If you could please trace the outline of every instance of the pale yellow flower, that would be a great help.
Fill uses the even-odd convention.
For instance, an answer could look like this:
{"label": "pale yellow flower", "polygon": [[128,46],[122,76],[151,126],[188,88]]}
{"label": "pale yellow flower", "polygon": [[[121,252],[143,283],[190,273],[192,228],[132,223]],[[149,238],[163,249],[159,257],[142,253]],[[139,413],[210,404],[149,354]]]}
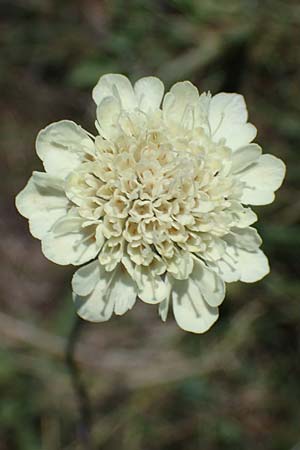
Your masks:
{"label": "pale yellow flower", "polygon": [[259,248],[262,241],[256,230],[250,226],[257,220],[256,214],[246,205],[261,205],[271,203],[284,177],[285,167],[282,161],[272,155],[264,154],[257,144],[251,143],[256,135],[256,128],[247,122],[248,116],[244,99],[241,95],[222,93],[212,96],[208,93],[199,94],[197,88],[187,81],[176,83],[164,97],[164,85],[158,78],[148,77],[138,80],[133,87],[124,75],[110,74],[101,77],[93,91],[93,97],[97,107],[96,127],[99,133],[95,137],[70,120],[48,125],[37,137],[36,150],[44,165],[46,172],[34,172],[28,183],[18,196],[16,202],[19,212],[29,219],[30,232],[42,241],[42,251],[47,258],[58,264],[84,265],[74,274],[72,283],[75,304],[80,316],[91,321],[107,321],[113,313],[120,315],[132,308],[137,297],[147,303],[158,304],[160,317],[165,321],[171,300],[176,321],[182,329],[198,333],[205,332],[218,319],[218,307],[225,297],[225,282],[237,281],[252,282],[259,280],[269,272],[268,260]]}

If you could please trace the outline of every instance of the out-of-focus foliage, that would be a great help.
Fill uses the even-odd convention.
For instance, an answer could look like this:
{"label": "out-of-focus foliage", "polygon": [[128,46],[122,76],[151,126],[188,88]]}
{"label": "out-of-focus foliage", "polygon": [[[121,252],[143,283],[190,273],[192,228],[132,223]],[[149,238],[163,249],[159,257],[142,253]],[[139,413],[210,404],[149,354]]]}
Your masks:
{"label": "out-of-focus foliage", "polygon": [[[300,5],[298,0],[164,0],[83,0],[2,0],[0,26],[2,45],[0,71],[1,194],[0,215],[1,290],[0,327],[0,450],[85,450],[92,449],[145,450],[233,450],[296,450],[300,444],[300,307],[299,250],[300,240],[299,157],[300,131]],[[264,250],[270,256],[272,272],[265,280],[254,285],[231,284],[218,324],[202,337],[181,332],[171,321],[163,325],[152,308],[142,305],[120,319],[116,318],[107,324],[85,325],[77,350],[77,356],[89,397],[89,407],[92,423],[89,445],[85,427],[64,361],[64,350],[74,316],[69,289],[70,271],[47,262],[40,252],[39,243],[28,234],[26,221],[17,215],[13,202],[15,194],[22,188],[32,170],[41,167],[34,152],[34,141],[37,131],[48,123],[65,118],[77,121],[92,131],[94,110],[90,95],[91,89],[101,74],[112,71],[122,72],[134,79],[150,73],[162,77],[167,86],[179,79],[191,79],[201,90],[242,92],[246,97],[251,120],[259,130],[257,141],[264,149],[283,158],[288,166],[287,179],[274,204],[260,209],[260,231],[264,238]]]}

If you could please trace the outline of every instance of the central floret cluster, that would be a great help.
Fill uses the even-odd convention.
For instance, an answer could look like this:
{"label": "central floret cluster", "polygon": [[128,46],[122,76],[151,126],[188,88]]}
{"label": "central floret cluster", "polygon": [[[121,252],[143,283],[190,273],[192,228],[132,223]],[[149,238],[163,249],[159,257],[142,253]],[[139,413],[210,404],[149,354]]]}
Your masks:
{"label": "central floret cluster", "polygon": [[113,313],[122,314],[131,309],[138,297],[148,303],[158,303],[160,316],[165,321],[171,299],[175,317],[180,327],[193,332],[205,332],[218,318],[218,307],[225,296],[225,283],[238,280],[252,282],[262,278],[269,270],[267,259],[260,249],[261,240],[255,229],[249,226],[258,219],[251,209],[244,205],[258,205],[273,202],[275,190],[280,186],[284,175],[284,163],[270,155],[262,155],[260,146],[251,143],[257,133],[255,127],[247,122],[247,111],[243,97],[236,94],[199,94],[195,86],[188,82],[176,83],[163,99],[164,86],[159,79],[152,77],[141,78],[133,87],[126,77],[112,74],[101,77],[92,94],[97,105],[97,136],[93,136],[71,121],[63,121],[50,125],[39,133],[37,140],[37,152],[44,164],[46,172],[35,172],[17,199],[17,208],[29,221],[32,234],[42,240],[42,250],[49,259],[59,264],[85,265],[76,271],[72,282],[75,304],[82,318],[94,321],[108,320]]}
{"label": "central floret cluster", "polygon": [[130,261],[131,267],[137,274],[145,267],[155,275],[162,275],[167,271],[178,279],[187,279],[193,268],[193,255],[211,262],[220,258],[223,250],[222,245],[214,245],[219,238],[229,233],[230,229],[239,224],[240,216],[248,213],[238,203],[243,184],[230,174],[232,167],[232,151],[221,142],[217,144],[208,138],[201,127],[178,137],[162,123],[160,112],[148,117],[142,117],[132,114],[122,118],[122,132],[112,144],[100,137],[96,137],[95,152],[86,154],[85,160],[66,180],[66,192],[69,198],[77,207],[79,216],[98,225],[97,232],[97,240],[103,242],[99,255],[99,261],[106,271],[112,271],[122,260],[125,254]]}

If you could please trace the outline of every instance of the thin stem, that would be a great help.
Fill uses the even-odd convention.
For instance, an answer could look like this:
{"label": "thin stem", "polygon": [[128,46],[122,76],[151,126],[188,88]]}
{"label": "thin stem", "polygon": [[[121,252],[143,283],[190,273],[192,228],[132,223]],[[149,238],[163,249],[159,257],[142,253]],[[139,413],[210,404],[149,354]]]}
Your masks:
{"label": "thin stem", "polygon": [[80,371],[76,363],[75,358],[76,345],[78,342],[84,321],[77,316],[72,326],[66,348],[65,359],[70,375],[75,397],[76,397],[80,417],[78,425],[78,437],[84,446],[84,450],[92,450],[91,441],[91,431],[92,419],[91,406],[89,396],[81,376]]}

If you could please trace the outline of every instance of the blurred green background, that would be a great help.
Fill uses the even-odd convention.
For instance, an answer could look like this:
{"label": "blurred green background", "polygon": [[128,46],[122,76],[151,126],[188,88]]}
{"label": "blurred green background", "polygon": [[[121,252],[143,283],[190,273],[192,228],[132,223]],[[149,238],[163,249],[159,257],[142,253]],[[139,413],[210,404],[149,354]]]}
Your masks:
{"label": "blurred green background", "polygon": [[[300,0],[101,0],[1,0],[0,38],[2,46],[0,72],[1,193],[0,216],[1,244],[0,303],[0,450],[220,450],[300,450],[300,281],[299,277],[300,209],[299,187],[300,155]],[[76,350],[76,357],[85,391],[78,400],[65,360],[65,349],[75,316],[71,299],[70,284],[72,269],[55,266],[42,257],[39,242],[30,236],[27,223],[14,209],[14,196],[24,185],[33,169],[42,169],[34,150],[34,142],[37,132],[48,123],[66,118],[76,121],[93,132],[94,107],[90,91],[102,73],[123,72],[134,81],[141,76],[153,74],[160,76],[168,87],[176,80],[189,79],[202,90],[239,92],[245,95],[251,120],[258,128],[257,142],[266,150],[282,158],[288,165],[287,178],[273,205],[257,208],[260,219],[258,227],[264,239],[264,249],[271,261],[272,273],[261,282],[251,285],[231,283],[218,323],[204,336],[185,333],[176,326],[172,318],[165,324],[161,323],[155,308],[141,303],[125,316],[100,325],[84,324]]]}

